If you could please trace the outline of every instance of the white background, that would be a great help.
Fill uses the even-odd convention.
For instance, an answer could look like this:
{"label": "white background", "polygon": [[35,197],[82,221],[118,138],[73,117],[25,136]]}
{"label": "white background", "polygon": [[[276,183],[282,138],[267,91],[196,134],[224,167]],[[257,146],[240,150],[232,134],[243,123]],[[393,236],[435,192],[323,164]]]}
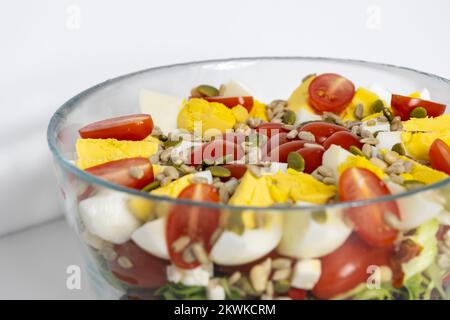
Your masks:
{"label": "white background", "polygon": [[[450,48],[448,35],[450,31],[450,0],[390,0],[295,1],[291,0],[229,0],[223,1],[201,0],[180,1],[44,0],[15,0],[1,3],[0,8],[0,103],[1,111],[0,144],[0,235],[10,233],[60,216],[51,159],[46,143],[45,132],[48,121],[54,110],[66,100],[80,91],[99,82],[129,72],[154,66],[186,61],[227,57],[250,56],[322,56],[361,59],[407,66],[450,78]],[[7,254],[11,254],[13,241],[4,236],[9,245],[0,246]],[[32,239],[24,236],[21,241],[40,243],[38,238]],[[26,261],[26,254],[12,255]],[[17,270],[13,263],[8,270]],[[34,252],[36,247],[26,247]],[[19,277],[19,272],[9,278]],[[30,237],[39,237],[34,233]]]}

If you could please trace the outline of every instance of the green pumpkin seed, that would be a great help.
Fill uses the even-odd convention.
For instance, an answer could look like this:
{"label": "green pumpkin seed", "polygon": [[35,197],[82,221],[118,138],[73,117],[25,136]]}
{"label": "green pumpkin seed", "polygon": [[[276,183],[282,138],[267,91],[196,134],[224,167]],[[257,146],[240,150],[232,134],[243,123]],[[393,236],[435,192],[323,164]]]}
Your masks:
{"label": "green pumpkin seed", "polygon": [[160,181],[158,180],[156,180],[152,182],[145,186],[142,190],[144,192],[149,192],[159,187],[160,185]]}
{"label": "green pumpkin seed", "polygon": [[386,108],[383,108],[382,113],[383,111],[383,115],[387,118],[389,122],[393,120],[394,117],[390,109]]}
{"label": "green pumpkin seed", "polygon": [[210,97],[214,97],[219,95],[219,90],[216,88],[212,86],[208,85],[201,85],[196,88],[196,91],[199,93],[203,96]]}
{"label": "green pumpkin seed", "polygon": [[394,144],[392,148],[391,149],[391,150],[396,152],[400,155],[404,156],[406,153],[406,151],[402,143],[397,143],[395,144]]}
{"label": "green pumpkin seed", "polygon": [[421,107],[415,107],[410,113],[410,118],[425,118],[427,115],[427,110],[425,108]]}
{"label": "green pumpkin seed", "polygon": [[211,166],[206,169],[209,170],[214,177],[226,178],[231,176],[231,172],[227,168],[220,166]]}
{"label": "green pumpkin seed", "polygon": [[295,170],[301,172],[305,169],[305,161],[304,159],[299,153],[295,152],[290,152],[288,155],[287,159],[288,163],[288,168],[294,169]]}
{"label": "green pumpkin seed", "polygon": [[275,292],[279,294],[284,294],[288,292],[290,288],[290,282],[287,280],[282,280],[275,282],[274,287]]}
{"label": "green pumpkin seed", "polygon": [[317,75],[314,73],[310,74],[309,74],[304,77],[303,76],[302,82],[304,82],[311,78],[311,77],[315,77]]}
{"label": "green pumpkin seed", "polygon": [[382,112],[385,107],[383,101],[379,99],[378,99],[372,104],[371,108],[373,112],[373,113],[377,113]]}
{"label": "green pumpkin seed", "polygon": [[166,142],[168,140],[168,136],[163,134],[162,134],[158,136],[158,139],[163,142]]}
{"label": "green pumpkin seed", "polygon": [[365,154],[362,151],[362,150],[357,147],[352,145],[352,146],[349,147],[349,151],[353,154],[357,156],[362,156],[367,158]]}
{"label": "green pumpkin seed", "polygon": [[312,219],[316,222],[320,224],[321,224],[325,223],[327,219],[327,215],[326,211],[322,210],[317,210],[319,211],[313,211],[311,214]]}
{"label": "green pumpkin seed", "polygon": [[240,212],[231,212],[227,220],[226,229],[237,234],[237,235],[241,235],[243,234],[245,230],[245,226],[243,220],[242,221],[242,216]]}
{"label": "green pumpkin seed", "polygon": [[167,148],[172,147],[174,147],[182,142],[182,138],[178,139],[180,140],[171,141],[173,140],[168,140],[164,142],[164,146]]}
{"label": "green pumpkin seed", "polygon": [[422,187],[426,185],[424,182],[417,180],[407,180],[403,182],[403,186],[408,190],[414,190]]}
{"label": "green pumpkin seed", "polygon": [[287,109],[283,115],[282,117],[282,121],[283,123],[288,125],[292,125],[295,123],[296,119],[296,114],[294,111]]}

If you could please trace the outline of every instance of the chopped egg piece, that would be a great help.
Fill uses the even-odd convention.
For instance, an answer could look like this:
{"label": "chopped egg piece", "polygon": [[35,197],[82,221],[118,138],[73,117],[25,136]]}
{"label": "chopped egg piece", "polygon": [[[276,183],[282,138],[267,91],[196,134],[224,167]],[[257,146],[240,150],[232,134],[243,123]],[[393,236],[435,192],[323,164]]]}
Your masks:
{"label": "chopped egg piece", "polygon": [[392,131],[388,132],[382,132],[378,133],[377,138],[379,142],[373,149],[374,153],[374,155],[378,154],[381,150],[387,150],[387,151],[391,150],[394,145],[402,142],[402,131]]}
{"label": "chopped egg piece", "polygon": [[340,165],[344,163],[348,158],[354,155],[342,147],[332,144],[324,153],[322,159],[322,165],[323,165],[329,168],[333,171],[333,178],[337,181],[339,177],[338,169]]}
{"label": "chopped egg piece", "polygon": [[252,95],[249,89],[244,86],[243,84],[238,82],[234,80],[230,80],[225,86],[225,89],[222,95],[223,97],[227,97],[248,96],[252,96]]}
{"label": "chopped egg piece", "polygon": [[318,259],[305,259],[297,262],[293,269],[293,273],[291,282],[291,286],[295,288],[307,290],[311,290],[319,280],[321,273],[321,261]]}
{"label": "chopped egg piece", "polygon": [[136,230],[134,232],[131,237],[131,238],[140,248],[149,253],[157,257],[164,259],[169,259],[169,255],[167,247],[166,236],[166,217],[163,217],[147,222]]}

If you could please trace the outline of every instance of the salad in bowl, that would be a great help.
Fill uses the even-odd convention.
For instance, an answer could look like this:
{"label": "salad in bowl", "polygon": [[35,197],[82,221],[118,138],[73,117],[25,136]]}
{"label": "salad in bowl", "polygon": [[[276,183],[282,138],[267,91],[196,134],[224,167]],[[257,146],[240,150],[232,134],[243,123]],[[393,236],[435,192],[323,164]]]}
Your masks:
{"label": "salad in bowl", "polygon": [[[445,114],[449,97],[435,98],[431,89],[422,86],[405,93],[404,86],[390,87],[380,81],[398,69],[356,62],[346,73],[339,61],[300,59],[296,61],[255,61],[288,72],[290,62],[295,65],[290,74],[315,67],[317,72],[303,76],[298,74],[294,83],[283,82],[274,87],[288,86],[294,90],[284,95],[263,92],[262,96],[248,88],[256,84],[236,76],[235,69],[243,68],[242,75],[256,70],[246,70],[246,61],[207,63],[188,65],[189,81],[184,78],[185,91],[173,95],[158,88],[158,73],[172,71],[155,69],[116,80],[123,88],[106,83],[69,101],[53,118],[49,128],[49,141],[57,162],[57,172],[68,217],[80,236],[93,280],[102,296],[106,292],[127,299],[264,299],[450,299],[450,114]],[[354,71],[360,65],[369,68],[387,68],[377,82],[360,84],[350,76],[364,77],[364,69]],[[183,76],[183,71],[159,80],[165,83]],[[146,87],[147,73],[155,75]],[[450,86],[443,80],[431,78],[443,86]],[[197,76],[205,70],[205,81]],[[114,100],[114,107],[104,106]]]}

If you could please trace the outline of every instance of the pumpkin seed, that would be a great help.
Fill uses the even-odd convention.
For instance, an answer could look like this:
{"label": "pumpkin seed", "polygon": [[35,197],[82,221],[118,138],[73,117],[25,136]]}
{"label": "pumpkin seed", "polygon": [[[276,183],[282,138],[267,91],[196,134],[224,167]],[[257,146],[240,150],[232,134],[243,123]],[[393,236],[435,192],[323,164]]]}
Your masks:
{"label": "pumpkin seed", "polygon": [[182,142],[182,138],[177,139],[179,140],[173,140],[175,141],[170,140],[166,140],[164,143],[164,146],[167,148],[171,147],[175,147],[177,145]]}
{"label": "pumpkin seed", "polygon": [[212,86],[208,85],[201,85],[196,88],[196,90],[197,92],[204,96],[209,97],[214,97],[219,95],[219,90],[216,88]]}
{"label": "pumpkin seed", "polygon": [[425,186],[425,183],[421,181],[417,180],[407,180],[403,182],[403,186],[408,190],[414,190],[422,187]]}
{"label": "pumpkin seed", "polygon": [[317,210],[319,211],[313,211],[311,214],[312,219],[316,222],[320,224],[321,224],[325,223],[327,219],[327,215],[326,211],[322,210]]}
{"label": "pumpkin seed", "polygon": [[161,185],[161,182],[158,180],[156,180],[152,182],[145,186],[142,190],[142,191],[147,192],[149,192],[157,188]]}
{"label": "pumpkin seed", "polygon": [[366,156],[362,151],[362,150],[357,147],[352,145],[352,146],[349,147],[349,151],[353,154],[359,156],[361,156],[366,157]]}
{"label": "pumpkin seed", "polygon": [[390,110],[387,108],[383,108],[382,113],[383,111],[383,115],[387,118],[389,122],[393,120],[394,117],[391,111],[392,110]]}
{"label": "pumpkin seed", "polygon": [[288,155],[287,159],[288,163],[288,168],[294,169],[295,170],[301,172],[305,169],[305,161],[304,159],[299,153],[295,152],[290,152]]}
{"label": "pumpkin seed", "polygon": [[284,294],[288,292],[290,288],[290,284],[289,280],[282,280],[280,281],[276,281],[274,285],[274,289],[276,293],[280,294]]}
{"label": "pumpkin seed", "polygon": [[284,123],[288,125],[293,125],[295,123],[296,119],[296,113],[294,111],[287,109],[289,110],[285,110],[285,112],[282,117],[283,124]]}
{"label": "pumpkin seed", "polygon": [[231,172],[227,168],[220,166],[211,166],[206,169],[210,171],[211,171],[212,176],[217,177],[224,178],[229,177],[231,176]]}
{"label": "pumpkin seed", "polygon": [[410,118],[425,118],[427,115],[427,110],[425,108],[421,107],[415,107],[410,113]]}
{"label": "pumpkin seed", "polygon": [[397,143],[395,144],[394,144],[392,148],[391,149],[391,150],[396,152],[400,155],[404,156],[406,152],[404,147],[402,143]]}
{"label": "pumpkin seed", "polygon": [[316,76],[316,74],[314,73],[310,74],[309,74],[304,77],[303,76],[302,82],[304,82],[310,78]]}
{"label": "pumpkin seed", "polygon": [[373,113],[377,113],[382,112],[385,107],[383,101],[379,99],[378,99],[372,104],[371,108],[373,112]]}

